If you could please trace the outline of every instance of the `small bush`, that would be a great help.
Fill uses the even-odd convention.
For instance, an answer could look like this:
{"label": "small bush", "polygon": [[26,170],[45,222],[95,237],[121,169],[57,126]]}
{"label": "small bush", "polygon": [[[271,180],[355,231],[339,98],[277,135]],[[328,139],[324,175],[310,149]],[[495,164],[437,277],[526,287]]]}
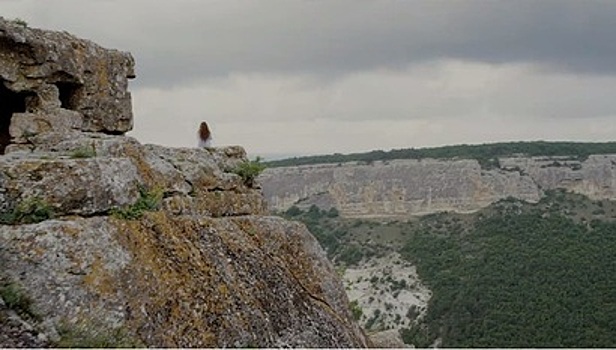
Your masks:
{"label": "small bush", "polygon": [[298,208],[298,207],[294,205],[295,206],[290,207],[285,213],[286,216],[293,217],[298,216],[302,214],[302,210]]}
{"label": "small bush", "polygon": [[32,301],[16,283],[10,283],[0,287],[0,295],[9,309],[11,309],[21,315],[26,315],[38,320],[39,316],[32,310]]}
{"label": "small bush", "polygon": [[401,333],[402,339],[404,343],[409,345],[413,345],[417,348],[427,348],[431,346],[435,338],[424,325],[418,325],[414,324],[409,328],[405,328],[401,329]]}
{"label": "small bush", "polygon": [[12,20],[14,23],[23,27],[28,27],[28,23],[24,20],[20,18],[16,18]]}
{"label": "small bush", "polygon": [[345,247],[340,253],[337,258],[337,260],[343,263],[347,266],[351,266],[357,264],[363,259],[364,255],[362,248],[354,244],[352,244]]}
{"label": "small bush", "polygon": [[96,156],[96,150],[91,146],[82,146],[72,151],[70,157],[73,159],[92,158]]}
{"label": "small bush", "polygon": [[0,213],[0,224],[14,224],[14,217],[12,212],[8,212],[4,213]]}
{"label": "small bush", "polygon": [[112,329],[86,323],[76,324],[61,323],[58,327],[58,331],[60,339],[53,345],[58,348],[141,348],[145,345],[133,336],[125,329],[121,327]]}
{"label": "small bush", "polygon": [[372,330],[372,328],[375,324],[379,318],[381,314],[381,310],[380,309],[376,309],[373,314],[371,318],[366,322],[365,327],[366,330]]}
{"label": "small bush", "polygon": [[327,213],[327,216],[331,218],[335,218],[339,216],[339,212],[337,208],[333,207],[331,207]]}
{"label": "small bush", "polygon": [[354,320],[358,321],[360,320],[362,315],[363,315],[363,311],[357,300],[352,300],[354,301],[350,302],[350,309],[352,316]]}
{"label": "small bush", "polygon": [[163,189],[158,189],[148,190],[141,185],[139,189],[140,197],[134,204],[120,208],[112,209],[112,215],[121,219],[130,220],[140,219],[146,211],[155,211],[160,209],[163,196]]}
{"label": "small bush", "polygon": [[54,218],[55,214],[54,213],[53,207],[43,200],[38,197],[31,197],[22,201],[10,212],[0,214],[0,224],[28,224],[35,223]]}
{"label": "small bush", "polygon": [[247,186],[252,187],[257,176],[261,174],[265,170],[266,166],[260,162],[262,158],[258,157],[253,161],[247,161],[242,163],[234,169],[233,168],[232,172],[238,175],[242,178],[244,182]]}
{"label": "small bush", "polygon": [[606,213],[604,209],[597,209],[592,212],[593,215],[604,215]]}

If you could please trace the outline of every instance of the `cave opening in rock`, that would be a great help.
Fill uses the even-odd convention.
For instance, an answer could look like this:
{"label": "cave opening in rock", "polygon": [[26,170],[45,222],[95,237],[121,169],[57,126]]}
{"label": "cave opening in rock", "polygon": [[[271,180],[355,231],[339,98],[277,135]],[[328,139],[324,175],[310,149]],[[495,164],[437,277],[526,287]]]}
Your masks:
{"label": "cave opening in rock", "polygon": [[25,101],[26,97],[32,95],[32,93],[24,92],[14,92],[7,88],[2,80],[0,80],[0,155],[4,154],[6,146],[10,143],[9,127],[11,122],[12,115],[15,113],[22,113],[26,111],[26,103]]}
{"label": "cave opening in rock", "polygon": [[67,82],[56,82],[55,84],[59,91],[59,97],[61,104],[61,108],[73,110],[77,110],[77,98],[79,90],[81,87],[81,85],[73,83]]}

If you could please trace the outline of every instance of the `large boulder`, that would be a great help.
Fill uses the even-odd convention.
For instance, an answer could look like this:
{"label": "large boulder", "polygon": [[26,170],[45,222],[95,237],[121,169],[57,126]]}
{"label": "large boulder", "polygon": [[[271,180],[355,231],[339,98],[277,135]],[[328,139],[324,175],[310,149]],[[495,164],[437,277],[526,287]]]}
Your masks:
{"label": "large boulder", "polygon": [[0,17],[0,154],[4,152],[4,147],[10,143],[26,143],[29,137],[47,131],[57,131],[64,132],[70,130],[92,131],[116,134],[124,133],[132,129],[133,123],[131,96],[128,90],[128,79],[135,77],[134,58],[128,53],[103,48],[90,41],[78,38],[68,33],[28,28],[25,24],[18,21],[9,21]]}
{"label": "large boulder", "polygon": [[126,221],[107,217],[43,222],[39,224],[5,227],[0,232],[0,245],[11,248],[2,252],[3,270],[31,294],[37,312],[54,324],[90,325],[102,333],[112,334],[120,328],[127,335],[148,346],[167,347],[361,347],[366,345],[362,333],[351,320],[346,296],[336,272],[313,236],[301,225],[273,217],[248,216],[229,218],[215,218],[188,216],[177,216],[162,211],[148,214],[141,220]]}

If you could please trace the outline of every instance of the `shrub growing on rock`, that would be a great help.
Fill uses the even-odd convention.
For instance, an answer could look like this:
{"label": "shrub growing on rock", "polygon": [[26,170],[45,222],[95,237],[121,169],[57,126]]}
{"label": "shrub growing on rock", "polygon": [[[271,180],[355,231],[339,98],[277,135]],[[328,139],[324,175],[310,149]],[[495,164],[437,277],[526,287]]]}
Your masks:
{"label": "shrub growing on rock", "polygon": [[146,211],[155,211],[160,209],[163,196],[163,190],[157,188],[149,190],[144,187],[139,187],[140,197],[134,204],[120,208],[112,209],[112,215],[121,219],[130,220],[140,219]]}
{"label": "shrub growing on rock", "polygon": [[254,161],[247,161],[242,163],[234,169],[232,172],[240,176],[243,180],[246,186],[251,187],[254,185],[254,181],[258,175],[260,175],[266,167],[265,165],[261,163],[261,158],[257,157]]}
{"label": "shrub growing on rock", "polygon": [[28,316],[36,319],[38,318],[37,314],[33,311],[32,306],[32,299],[28,296],[25,293],[21,287],[14,283],[7,283],[9,284],[0,285],[0,296],[8,308],[13,310],[19,314]]}
{"label": "shrub growing on rock", "polygon": [[38,197],[31,197],[22,201],[10,212],[0,214],[0,224],[26,224],[37,223],[46,220],[51,219],[55,216],[53,207],[43,200]]}

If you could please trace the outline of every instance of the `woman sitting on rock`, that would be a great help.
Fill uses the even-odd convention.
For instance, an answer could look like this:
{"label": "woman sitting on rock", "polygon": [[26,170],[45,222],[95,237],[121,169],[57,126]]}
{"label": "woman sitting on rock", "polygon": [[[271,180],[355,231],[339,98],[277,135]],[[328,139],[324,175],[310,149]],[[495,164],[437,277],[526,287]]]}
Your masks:
{"label": "woman sitting on rock", "polygon": [[198,133],[198,147],[201,148],[208,147],[212,147],[212,137],[211,132],[206,122],[204,121],[205,122],[201,122],[200,127]]}

